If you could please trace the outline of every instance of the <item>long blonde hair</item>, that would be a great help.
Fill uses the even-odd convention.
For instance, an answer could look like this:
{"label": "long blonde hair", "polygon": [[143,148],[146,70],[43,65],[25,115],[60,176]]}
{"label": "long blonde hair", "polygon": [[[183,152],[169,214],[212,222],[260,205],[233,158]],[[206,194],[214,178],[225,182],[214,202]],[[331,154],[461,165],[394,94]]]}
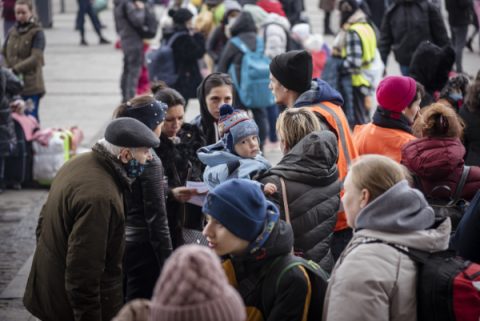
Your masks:
{"label": "long blonde hair", "polygon": [[410,180],[410,176],[407,169],[402,165],[385,156],[372,154],[359,157],[350,168],[349,173],[352,183],[360,190],[367,189],[370,194],[369,202],[374,200],[396,184],[405,179]]}
{"label": "long blonde hair", "polygon": [[321,130],[321,126],[319,121],[315,114],[306,108],[295,108],[291,109],[287,109],[280,114],[276,124],[276,128],[277,132],[283,141],[287,150],[292,149],[299,141],[312,132]]}

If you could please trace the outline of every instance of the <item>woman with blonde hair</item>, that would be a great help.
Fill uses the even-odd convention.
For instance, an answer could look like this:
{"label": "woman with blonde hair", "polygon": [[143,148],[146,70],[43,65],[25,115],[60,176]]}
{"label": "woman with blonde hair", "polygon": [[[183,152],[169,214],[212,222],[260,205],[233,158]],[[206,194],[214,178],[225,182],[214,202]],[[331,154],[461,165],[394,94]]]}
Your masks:
{"label": "woman with blonde hair", "polygon": [[422,194],[409,186],[407,170],[401,165],[386,156],[376,155],[366,155],[360,157],[349,170],[344,183],[345,194],[342,199],[349,226],[355,230],[353,238],[338,260],[330,278],[325,301],[323,320],[335,321],[344,320],[417,320],[417,304],[416,291],[417,269],[416,264],[405,254],[396,249],[395,245],[430,252],[445,250],[448,246],[451,225],[449,219],[443,221],[435,229],[434,224],[434,213]]}
{"label": "woman with blonde hair", "polygon": [[273,183],[279,191],[271,196],[271,200],[279,206],[281,214],[281,218],[291,223],[294,234],[294,251],[298,255],[316,262],[326,271],[330,271],[333,266],[333,258],[330,251],[330,243],[336,221],[336,214],[339,208],[341,183],[338,179],[338,172],[336,162],[338,157],[337,138],[331,131],[322,131],[317,117],[306,108],[287,109],[280,114],[277,124],[277,132],[279,136],[281,148],[284,155],[279,163],[257,179],[263,183]]}
{"label": "woman with blonde hair", "polygon": [[[461,141],[464,129],[463,122],[455,110],[442,104],[436,103],[426,108],[414,124],[414,129],[422,137],[405,144],[402,151],[402,162],[417,178],[417,187],[427,196],[432,198],[449,200],[453,198],[464,169],[465,148]],[[459,195],[461,199],[471,200],[480,188],[480,167],[472,166],[469,170],[464,187]]]}

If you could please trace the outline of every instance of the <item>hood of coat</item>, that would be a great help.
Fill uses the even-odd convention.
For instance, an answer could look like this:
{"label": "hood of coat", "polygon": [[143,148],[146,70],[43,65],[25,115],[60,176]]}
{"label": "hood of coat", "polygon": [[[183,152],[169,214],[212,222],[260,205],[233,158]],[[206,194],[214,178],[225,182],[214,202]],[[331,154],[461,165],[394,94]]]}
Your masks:
{"label": "hood of coat", "polygon": [[270,168],[270,164],[259,152],[254,159],[244,158],[234,154],[227,151],[223,140],[217,141],[217,143],[200,148],[197,152],[198,158],[206,165],[212,167],[219,165],[224,165],[228,163],[242,160],[244,163],[250,160],[257,162],[258,161],[264,164],[266,168]]}
{"label": "hood of coat", "polygon": [[207,142],[211,143],[215,142],[216,138],[215,137],[215,133],[213,128],[216,121],[214,117],[209,113],[206,101],[205,84],[208,79],[214,74],[219,74],[217,73],[212,73],[203,79],[203,80],[200,84],[197,89],[197,97],[199,102],[200,108],[200,123],[206,137]]}
{"label": "hood of coat", "polygon": [[320,79],[313,79],[311,89],[305,92],[299,96],[294,105],[294,107],[302,107],[311,106],[325,101],[330,102],[338,106],[343,106],[344,101],[340,93],[332,87],[326,82]]}
{"label": "hood of coat", "polygon": [[231,33],[232,37],[238,36],[239,34],[244,33],[251,32],[256,33],[257,31],[255,23],[251,14],[247,12],[242,12],[238,17],[231,27]]}
{"label": "hood of coat", "polygon": [[263,26],[270,24],[277,24],[284,28],[285,30],[289,31],[290,29],[290,23],[287,18],[279,15],[275,13],[269,13],[265,20],[263,24]]}
{"label": "hood of coat", "polygon": [[402,180],[371,202],[358,213],[355,222],[355,229],[369,229],[392,233],[405,233],[428,229],[434,224],[435,216],[433,209],[430,207],[422,193],[416,189],[411,188],[406,180]]}
{"label": "hood of coat", "polygon": [[402,164],[406,166],[411,171],[416,175],[427,180],[438,180],[443,179],[449,176],[458,168],[464,166],[464,158],[466,151],[464,146],[458,138],[432,138],[426,137],[420,139],[414,140],[403,146],[402,153]]}
{"label": "hood of coat", "polygon": [[272,175],[277,175],[291,181],[296,181],[315,186],[323,186],[328,185],[334,182],[338,179],[338,170],[336,164],[338,157],[337,137],[331,132],[326,130],[319,132],[313,132],[306,136],[289,151],[276,166],[266,173],[265,176]]}

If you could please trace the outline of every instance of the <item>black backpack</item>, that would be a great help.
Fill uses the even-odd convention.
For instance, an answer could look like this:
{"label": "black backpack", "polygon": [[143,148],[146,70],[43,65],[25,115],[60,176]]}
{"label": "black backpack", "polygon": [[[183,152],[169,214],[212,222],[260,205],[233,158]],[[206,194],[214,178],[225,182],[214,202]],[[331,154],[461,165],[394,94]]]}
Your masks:
{"label": "black backpack", "polygon": [[469,204],[469,202],[460,198],[463,190],[469,173],[470,167],[468,166],[464,166],[462,174],[454,193],[449,199],[445,199],[436,197],[434,195],[442,190],[447,192],[451,195],[451,191],[448,186],[444,185],[435,186],[432,190],[429,195],[425,193],[420,180],[417,176],[414,176],[415,184],[418,189],[423,192],[430,206],[434,209],[436,220],[440,221],[448,217],[450,217],[452,224],[452,233],[455,231],[465,211]]}
{"label": "black backpack", "polygon": [[127,11],[127,7],[128,1],[124,2],[123,10],[126,20],[131,27],[137,32],[142,39],[151,39],[155,37],[158,29],[159,23],[155,11],[154,6],[147,1],[144,3],[145,19],[143,25],[140,27],[135,27],[129,19]]}

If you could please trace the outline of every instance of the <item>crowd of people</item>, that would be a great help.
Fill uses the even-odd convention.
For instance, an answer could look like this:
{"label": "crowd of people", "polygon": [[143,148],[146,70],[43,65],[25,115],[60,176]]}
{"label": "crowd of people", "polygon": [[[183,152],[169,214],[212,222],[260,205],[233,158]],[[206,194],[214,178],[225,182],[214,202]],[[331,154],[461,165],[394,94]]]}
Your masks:
{"label": "crowd of people", "polygon": [[[233,0],[169,1],[158,26],[151,17],[152,2],[115,0],[113,11],[124,59],[121,83],[122,103],[116,108],[102,138],[87,152],[72,158],[58,172],[51,185],[47,201],[41,209],[36,230],[37,245],[23,300],[26,309],[40,320],[207,320],[242,321],[269,320],[416,320],[423,303],[419,287],[421,268],[412,255],[441,252],[451,258],[460,255],[477,272],[480,261],[480,70],[473,79],[463,70],[462,56],[469,30],[459,16],[470,17],[479,1],[447,1],[451,40],[437,3],[424,0],[394,1],[321,0],[318,5],[325,11],[324,36],[335,36],[330,48],[321,35],[312,32],[302,1],[290,0],[237,1]],[[6,65],[0,73],[0,183],[4,184],[4,164],[15,150],[16,140],[12,107],[20,109],[29,98],[37,108],[25,111],[38,119],[38,101],[45,92],[41,70],[46,39],[29,0],[16,0],[14,7],[16,22],[7,34],[3,52]],[[84,46],[83,14],[91,16],[102,45],[107,43],[91,4],[79,0],[78,26]],[[464,299],[469,321],[480,318],[480,295],[478,291]],[[144,39],[151,24],[162,34],[161,47],[151,49]],[[199,99],[200,113],[188,124],[184,113],[191,99]],[[384,75],[390,50],[399,64],[402,75]],[[272,165],[262,152],[276,143],[283,157]],[[165,58],[170,68],[150,69],[153,57]],[[340,13],[340,28],[336,34],[329,17],[336,8]],[[140,93],[144,76],[149,79],[148,92]],[[452,294],[440,303],[449,306]],[[471,276],[478,284],[480,273]]]}

